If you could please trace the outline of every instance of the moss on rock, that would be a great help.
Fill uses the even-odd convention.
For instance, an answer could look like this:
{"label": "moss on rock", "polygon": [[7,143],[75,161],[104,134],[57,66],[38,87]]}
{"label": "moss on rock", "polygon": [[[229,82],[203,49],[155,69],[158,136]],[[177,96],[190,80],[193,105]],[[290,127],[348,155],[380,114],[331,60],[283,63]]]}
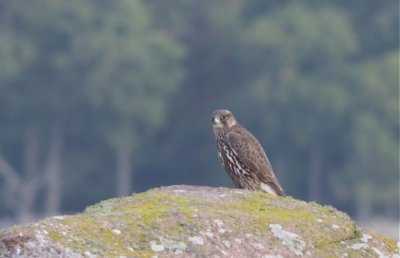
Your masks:
{"label": "moss on rock", "polygon": [[125,198],[107,200],[87,208],[83,213],[71,216],[62,216],[47,218],[35,224],[16,226],[0,232],[0,253],[8,255],[21,255],[22,257],[60,255],[67,257],[150,257],[154,256],[165,257],[211,257],[215,256],[246,257],[260,257],[270,255],[286,257],[378,257],[382,256],[395,257],[398,253],[398,247],[395,241],[380,235],[358,229],[352,220],[345,214],[329,206],[324,207],[314,203],[308,203],[288,197],[277,197],[264,193],[233,189],[189,186],[172,186],[154,189]]}

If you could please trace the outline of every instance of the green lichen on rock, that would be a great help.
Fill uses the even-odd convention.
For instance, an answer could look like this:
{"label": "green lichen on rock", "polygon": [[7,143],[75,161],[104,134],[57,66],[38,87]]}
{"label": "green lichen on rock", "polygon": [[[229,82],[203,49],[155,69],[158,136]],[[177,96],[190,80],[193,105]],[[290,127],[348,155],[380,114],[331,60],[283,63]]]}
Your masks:
{"label": "green lichen on rock", "polygon": [[107,200],[87,208],[83,213],[71,216],[61,216],[45,219],[35,224],[17,226],[0,232],[0,253],[25,257],[38,256],[61,255],[68,257],[208,257],[217,256],[242,257],[260,257],[270,255],[286,257],[382,257],[397,257],[398,247],[395,241],[377,234],[358,229],[352,220],[345,214],[331,207],[297,200],[290,197],[277,197],[264,193],[233,189],[189,186],[170,186],[151,190],[125,198]]}

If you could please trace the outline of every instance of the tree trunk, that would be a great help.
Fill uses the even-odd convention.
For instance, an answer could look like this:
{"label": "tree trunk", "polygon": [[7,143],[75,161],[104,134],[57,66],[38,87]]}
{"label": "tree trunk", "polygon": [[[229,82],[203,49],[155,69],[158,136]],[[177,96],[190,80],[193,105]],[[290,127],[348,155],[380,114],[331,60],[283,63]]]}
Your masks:
{"label": "tree trunk", "polygon": [[62,198],[61,172],[62,168],[62,157],[64,134],[64,126],[62,120],[58,119],[53,126],[50,137],[50,144],[48,157],[47,162],[45,169],[45,173],[47,181],[47,191],[45,207],[45,212],[49,215],[58,214],[60,211],[60,206]]}
{"label": "tree trunk", "polygon": [[132,147],[124,143],[118,144],[116,149],[117,167],[117,186],[116,184],[117,191],[116,193],[118,197],[130,195],[132,191],[131,183],[132,179]]}
{"label": "tree trunk", "polygon": [[317,143],[314,143],[311,149],[309,159],[309,169],[308,190],[308,194],[309,200],[316,201],[321,201],[322,199],[321,184],[322,186],[323,160],[323,151],[321,147],[320,142],[315,142]]}
{"label": "tree trunk", "polygon": [[16,216],[19,223],[24,223],[32,220],[36,215],[34,209],[34,203],[37,193],[41,179],[38,174],[38,140],[37,131],[35,127],[28,127],[25,137],[24,144],[24,157],[23,169],[24,175],[22,179],[23,183],[19,190],[19,194],[20,196],[18,204],[17,212]]}
{"label": "tree trunk", "polygon": [[4,202],[3,204],[15,212],[17,209],[17,203],[19,200],[19,190],[22,184],[22,180],[21,176],[17,173],[16,169],[8,162],[4,156],[0,152],[0,176],[4,179],[5,183],[5,187],[1,189],[0,193]]}

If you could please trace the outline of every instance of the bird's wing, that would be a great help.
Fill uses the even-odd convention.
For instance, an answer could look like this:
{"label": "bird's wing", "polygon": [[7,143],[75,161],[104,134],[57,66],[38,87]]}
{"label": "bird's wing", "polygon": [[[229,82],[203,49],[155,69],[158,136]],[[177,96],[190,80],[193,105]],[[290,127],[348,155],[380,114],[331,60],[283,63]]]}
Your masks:
{"label": "bird's wing", "polygon": [[236,153],[239,160],[244,165],[254,172],[260,181],[267,184],[274,189],[277,194],[284,195],[284,192],[273,172],[272,168],[268,159],[261,145],[251,133],[242,128],[242,130],[233,130],[227,133],[226,136],[227,141],[231,149]]}

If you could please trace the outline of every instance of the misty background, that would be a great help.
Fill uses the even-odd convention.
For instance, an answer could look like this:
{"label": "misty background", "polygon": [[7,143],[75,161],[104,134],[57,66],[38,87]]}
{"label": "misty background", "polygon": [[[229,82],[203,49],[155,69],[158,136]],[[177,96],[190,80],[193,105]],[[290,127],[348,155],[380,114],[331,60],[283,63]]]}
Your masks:
{"label": "misty background", "polygon": [[230,109],[239,121],[260,140],[286,193],[295,198],[330,205],[348,213],[361,225],[378,230],[398,239],[399,207],[399,1],[354,0],[318,1],[261,0],[247,1],[141,0],[100,1],[80,0],[46,0],[30,1],[0,0],[0,228],[36,220],[45,216],[80,212],[87,206],[112,197],[125,196],[163,185],[184,184],[232,187],[229,177],[219,164],[211,122],[211,111],[222,108]]}

